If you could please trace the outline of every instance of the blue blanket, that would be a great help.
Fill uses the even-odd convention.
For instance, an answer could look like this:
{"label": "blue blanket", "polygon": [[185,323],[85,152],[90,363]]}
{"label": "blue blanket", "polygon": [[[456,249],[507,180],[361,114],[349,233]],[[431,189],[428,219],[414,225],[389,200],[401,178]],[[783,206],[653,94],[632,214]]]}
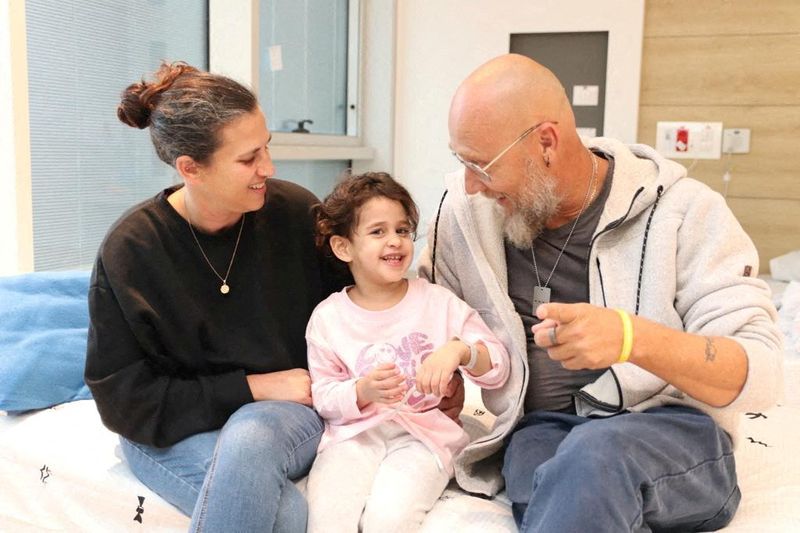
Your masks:
{"label": "blue blanket", "polygon": [[90,273],[85,271],[33,273],[0,278],[0,409],[11,412],[45,408],[63,402],[91,398],[90,392],[83,381],[83,374],[87,340],[88,316],[87,297]]}

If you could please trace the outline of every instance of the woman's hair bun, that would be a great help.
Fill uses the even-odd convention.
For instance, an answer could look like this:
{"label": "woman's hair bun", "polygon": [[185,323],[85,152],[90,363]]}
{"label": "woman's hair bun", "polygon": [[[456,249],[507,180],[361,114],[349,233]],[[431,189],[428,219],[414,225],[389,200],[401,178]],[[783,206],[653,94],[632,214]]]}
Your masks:
{"label": "woman's hair bun", "polygon": [[150,122],[151,108],[140,98],[145,91],[147,84],[144,82],[129,85],[123,92],[121,96],[121,101],[117,109],[117,115],[120,121],[130,126],[143,129],[149,126]]}
{"label": "woman's hair bun", "polygon": [[182,61],[171,63],[163,62],[155,74],[152,82],[143,81],[129,85],[121,94],[121,101],[117,109],[117,115],[120,121],[130,126],[143,129],[149,126],[152,112],[157,106],[163,92],[169,89],[182,74],[199,72],[197,69]]}

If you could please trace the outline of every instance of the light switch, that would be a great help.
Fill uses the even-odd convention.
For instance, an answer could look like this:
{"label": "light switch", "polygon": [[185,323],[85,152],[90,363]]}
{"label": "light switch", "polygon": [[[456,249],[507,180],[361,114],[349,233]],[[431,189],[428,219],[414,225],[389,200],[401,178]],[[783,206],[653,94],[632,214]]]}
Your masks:
{"label": "light switch", "polygon": [[572,102],[573,106],[597,106],[599,99],[599,86],[595,85],[575,85],[573,88],[573,100]]}
{"label": "light switch", "polygon": [[750,129],[746,128],[741,128],[729,129],[727,128],[723,130],[722,153],[729,154],[736,154],[749,153],[750,149]]}

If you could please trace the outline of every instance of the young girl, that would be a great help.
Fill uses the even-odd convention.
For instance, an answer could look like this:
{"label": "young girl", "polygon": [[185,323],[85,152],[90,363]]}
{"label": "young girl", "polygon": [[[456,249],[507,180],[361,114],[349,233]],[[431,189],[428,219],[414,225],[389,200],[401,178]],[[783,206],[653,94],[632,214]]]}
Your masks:
{"label": "young girl", "polygon": [[413,259],[413,242],[419,214],[408,192],[386,173],[369,173],[344,179],[317,209],[317,242],[350,268],[355,284],[325,299],[313,312],[306,331],[313,404],[325,421],[325,431],[308,480],[309,531],[366,531],[417,531],[426,514],[442,493],[453,474],[453,459],[469,441],[464,430],[436,408],[454,372],[460,367],[467,377],[483,388],[501,387],[509,373],[508,354],[475,311],[447,290],[421,279],[408,280],[404,277]]}

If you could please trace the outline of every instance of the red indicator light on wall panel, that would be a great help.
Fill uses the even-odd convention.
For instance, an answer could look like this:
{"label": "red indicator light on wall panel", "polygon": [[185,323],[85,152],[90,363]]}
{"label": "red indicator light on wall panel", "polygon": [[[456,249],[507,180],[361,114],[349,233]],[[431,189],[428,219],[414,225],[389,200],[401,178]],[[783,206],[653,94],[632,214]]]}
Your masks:
{"label": "red indicator light on wall panel", "polygon": [[687,152],[689,145],[689,129],[682,127],[676,131],[676,137],[675,150],[679,152]]}

